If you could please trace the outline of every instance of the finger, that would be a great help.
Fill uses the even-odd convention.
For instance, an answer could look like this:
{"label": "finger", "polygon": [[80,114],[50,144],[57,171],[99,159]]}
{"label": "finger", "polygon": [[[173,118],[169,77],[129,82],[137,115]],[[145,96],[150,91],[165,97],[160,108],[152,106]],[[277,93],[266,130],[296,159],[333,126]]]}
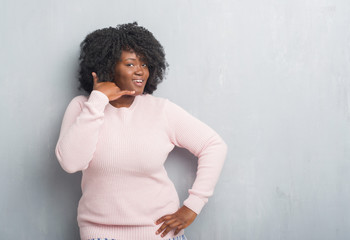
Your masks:
{"label": "finger", "polygon": [[164,231],[161,236],[162,237],[166,236],[171,230],[176,229],[180,226],[180,223],[176,221],[175,222],[169,225],[168,226]]}
{"label": "finger", "polygon": [[157,225],[158,225],[163,222],[170,219],[172,217],[169,215],[165,215],[160,218],[155,222],[156,224]]}
{"label": "finger", "polygon": [[156,235],[160,234],[164,229],[166,226],[165,224],[162,224],[160,228],[156,231]]}
{"label": "finger", "polygon": [[169,226],[165,223],[164,222],[161,226],[156,232],[157,235],[164,231],[164,229],[168,227]]}
{"label": "finger", "polygon": [[94,72],[92,72],[92,73],[94,84],[95,86],[97,84],[99,80],[97,74]]}
{"label": "finger", "polygon": [[163,225],[161,226],[157,232],[157,234],[161,233],[162,231],[162,237],[166,235],[167,235],[167,233],[173,229],[178,227],[180,224],[180,222],[175,219],[170,219],[172,220],[165,221]]}
{"label": "finger", "polygon": [[131,95],[135,94],[135,91],[132,91],[124,90],[119,92],[119,96],[127,95]]}
{"label": "finger", "polygon": [[183,229],[182,225],[179,225],[175,230],[174,234],[175,236]]}
{"label": "finger", "polygon": [[155,224],[158,225],[164,221],[163,218],[166,216],[164,216],[155,221]]}
{"label": "finger", "polygon": [[157,230],[156,234],[159,234],[164,231],[164,228],[165,230],[168,226],[176,221],[176,219],[166,220],[168,218],[172,216],[167,216],[165,217],[164,218],[164,222],[161,227]]}
{"label": "finger", "polygon": [[166,235],[173,229],[169,227],[165,229],[165,230],[161,235],[162,238],[166,236]]}

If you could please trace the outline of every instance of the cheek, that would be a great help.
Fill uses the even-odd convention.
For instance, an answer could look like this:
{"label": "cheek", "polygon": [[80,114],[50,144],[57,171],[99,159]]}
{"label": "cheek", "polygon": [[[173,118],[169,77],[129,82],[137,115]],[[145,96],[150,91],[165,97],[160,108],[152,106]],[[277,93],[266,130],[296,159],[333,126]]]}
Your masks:
{"label": "cheek", "polygon": [[129,82],[130,79],[132,79],[132,74],[128,72],[125,71],[121,73],[120,72],[117,78],[116,77],[116,81],[120,84],[124,84],[128,82]]}

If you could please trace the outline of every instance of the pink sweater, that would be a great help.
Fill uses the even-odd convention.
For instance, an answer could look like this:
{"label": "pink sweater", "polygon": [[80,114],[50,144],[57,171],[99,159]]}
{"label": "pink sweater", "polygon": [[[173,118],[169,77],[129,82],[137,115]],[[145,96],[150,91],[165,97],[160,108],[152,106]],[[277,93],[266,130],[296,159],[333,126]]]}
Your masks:
{"label": "pink sweater", "polygon": [[[191,209],[198,214],[213,192],[224,162],[227,147],[221,138],[210,128],[170,101],[147,94],[137,96],[129,108],[116,108],[109,103],[108,97],[101,92],[94,90],[89,97],[83,96],[77,96],[70,103],[65,113],[58,142],[56,148],[56,155],[63,169],[70,173],[82,170],[82,196],[79,203],[78,212],[78,222],[80,229],[81,240],[86,240],[90,238],[115,238],[119,240],[158,240],[162,238],[154,233],[160,226],[155,225],[155,221],[163,215],[174,213],[179,207],[179,201],[177,193],[173,184],[169,178],[164,167],[164,163],[170,151],[176,146],[185,148],[198,157],[198,165],[197,176],[184,205]],[[175,237],[172,230],[165,238]],[[178,235],[184,234],[182,230]]]}

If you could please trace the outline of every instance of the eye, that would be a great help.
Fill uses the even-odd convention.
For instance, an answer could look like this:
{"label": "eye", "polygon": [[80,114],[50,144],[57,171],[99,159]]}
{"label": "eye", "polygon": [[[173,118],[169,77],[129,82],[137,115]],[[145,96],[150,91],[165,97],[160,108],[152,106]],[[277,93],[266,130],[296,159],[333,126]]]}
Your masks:
{"label": "eye", "polygon": [[148,65],[146,64],[142,64],[142,67],[148,67]]}
{"label": "eye", "polygon": [[129,64],[126,64],[126,66],[131,67],[135,65],[131,63],[127,63]]}

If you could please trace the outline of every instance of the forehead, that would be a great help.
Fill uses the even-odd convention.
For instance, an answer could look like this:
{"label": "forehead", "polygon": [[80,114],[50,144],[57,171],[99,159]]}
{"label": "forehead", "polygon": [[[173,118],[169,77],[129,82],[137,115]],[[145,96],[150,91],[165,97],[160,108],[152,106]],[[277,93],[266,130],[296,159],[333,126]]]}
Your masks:
{"label": "forehead", "polygon": [[122,50],[120,58],[121,61],[128,60],[134,60],[145,61],[145,58],[142,56],[138,54],[132,50]]}

